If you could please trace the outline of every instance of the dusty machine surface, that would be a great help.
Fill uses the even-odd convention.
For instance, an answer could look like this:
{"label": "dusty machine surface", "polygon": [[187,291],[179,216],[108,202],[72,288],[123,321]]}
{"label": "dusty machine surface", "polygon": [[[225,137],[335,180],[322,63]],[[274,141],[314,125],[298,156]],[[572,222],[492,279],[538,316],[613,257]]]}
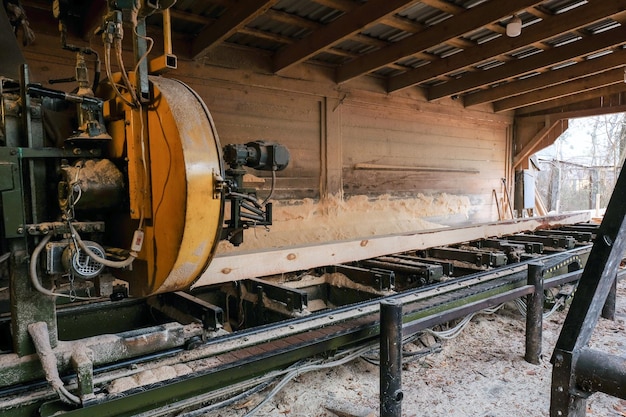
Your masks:
{"label": "dusty machine surface", "polygon": [[[221,147],[211,114],[196,93],[181,82],[153,75],[176,67],[176,57],[170,52],[151,60],[144,18],[158,12],[168,19],[168,2],[109,2],[100,31],[104,55],[89,47],[67,44],[65,22],[71,10],[69,2],[54,2],[54,13],[60,24],[62,48],[76,53],[75,75],[55,82],[77,82],[78,90],[67,92],[30,83],[28,66],[23,60],[4,10],[0,14],[3,43],[10,53],[0,75],[0,164],[2,281],[2,310],[0,372],[3,387],[27,381],[37,374],[44,375],[61,400],[74,405],[84,403],[91,395],[81,388],[80,398],[67,390],[60,378],[56,359],[71,362],[82,376],[94,363],[117,361],[130,353],[153,351],[177,345],[183,338],[181,328],[154,328],[132,342],[114,342],[97,339],[78,345],[61,343],[62,326],[57,319],[57,305],[66,302],[78,305],[134,297],[141,297],[187,289],[204,271],[214,255],[217,243],[224,238],[237,245],[243,241],[243,230],[253,225],[271,225],[271,202],[258,200],[254,189],[244,188],[242,179],[247,166],[274,172],[286,168],[290,152],[279,144],[262,141]],[[126,72],[121,53],[124,36],[131,36],[135,49],[134,70]],[[82,334],[90,336],[102,332],[92,328]]]}
{"label": "dusty machine surface", "polygon": [[[72,16],[71,1],[54,1],[54,16],[59,22],[62,48],[75,53],[75,75],[55,82],[75,81],[79,88],[70,92],[30,83],[30,75],[2,8],[0,12],[1,45],[11,58],[0,64],[0,412],[1,416],[173,415],[209,405],[220,388],[291,365],[300,359],[378,337],[376,313],[380,299],[390,297],[402,303],[414,331],[502,302],[530,294],[525,279],[529,263],[541,259],[554,287],[576,278],[586,260],[595,226],[587,225],[519,234],[526,231],[585,221],[587,214],[549,219],[536,218],[409,234],[381,236],[213,257],[220,240],[240,246],[246,229],[272,225],[271,193],[262,197],[243,180],[247,168],[271,172],[272,179],[291,162],[287,147],[263,139],[222,147],[212,117],[200,97],[184,83],[161,76],[178,65],[169,40],[169,9],[174,1],[109,1],[97,32],[102,44],[99,48],[68,44],[65,25]],[[153,57],[144,19],[155,14],[163,14],[164,55]],[[134,60],[123,62],[123,39],[133,41]]]}

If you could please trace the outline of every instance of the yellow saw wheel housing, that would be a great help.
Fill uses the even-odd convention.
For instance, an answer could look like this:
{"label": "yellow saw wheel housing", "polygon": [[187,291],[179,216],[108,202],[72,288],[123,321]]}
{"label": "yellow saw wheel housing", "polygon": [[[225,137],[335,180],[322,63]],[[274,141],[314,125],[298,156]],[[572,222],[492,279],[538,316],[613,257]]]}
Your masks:
{"label": "yellow saw wheel housing", "polygon": [[144,242],[138,258],[133,264],[132,270],[116,271],[118,277],[129,282],[132,296],[144,296],[188,288],[205,270],[213,256],[221,235],[223,216],[223,195],[219,190],[223,171],[220,142],[210,113],[198,95],[181,81],[157,77],[150,77],[153,101],[141,110],[129,108],[118,100],[116,105],[125,112],[125,120],[111,123],[110,131],[113,137],[111,152],[115,157],[128,158],[130,218],[122,221],[117,226],[127,245],[143,214],[144,220]]}

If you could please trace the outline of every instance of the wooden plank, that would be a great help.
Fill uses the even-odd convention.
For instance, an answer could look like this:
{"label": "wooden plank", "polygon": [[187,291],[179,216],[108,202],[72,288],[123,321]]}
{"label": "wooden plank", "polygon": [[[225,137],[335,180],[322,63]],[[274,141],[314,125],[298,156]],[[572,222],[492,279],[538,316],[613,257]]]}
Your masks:
{"label": "wooden plank", "polygon": [[624,68],[618,68],[603,73],[560,84],[508,98],[494,102],[494,111],[499,112],[506,111],[539,103],[570,95],[578,94],[582,92],[620,83],[624,83]]}
{"label": "wooden plank", "polygon": [[626,27],[623,26],[562,46],[524,58],[513,60],[488,71],[479,71],[473,72],[454,80],[430,88],[428,92],[428,100],[436,100],[448,96],[458,94],[483,86],[534,71],[541,68],[545,68],[599,51],[623,44],[626,38]]}
{"label": "wooden plank", "polygon": [[585,13],[564,13],[550,18],[535,24],[523,31],[521,36],[514,38],[503,36],[484,44],[478,45],[471,49],[465,50],[463,54],[458,54],[433,62],[426,66],[411,70],[390,79],[388,83],[388,92],[394,92],[411,86],[476,64],[496,56],[540,42],[553,37],[560,33],[583,27],[593,22],[611,15],[621,12],[626,5],[626,0],[619,0],[608,2],[604,0],[589,0],[587,5],[580,6],[586,8]]}
{"label": "wooden plank", "polygon": [[338,68],[336,82],[342,83],[364,74],[375,70],[403,58],[426,50],[441,43],[445,39],[451,39],[462,35],[474,29],[491,23],[526,8],[541,3],[535,0],[511,0],[495,4],[491,2],[481,4],[449,19],[397,42],[382,50],[365,55],[350,62]]}
{"label": "wooden plank", "polygon": [[192,286],[193,288],[225,282],[309,269],[321,266],[355,261],[398,252],[423,249],[430,247],[533,230],[548,224],[571,224],[590,220],[590,213],[581,212],[573,214],[540,218],[535,218],[495,223],[489,223],[457,228],[449,228],[344,241],[235,254],[223,255],[214,258],[207,269]]}
{"label": "wooden plank", "polygon": [[276,4],[279,0],[242,0],[234,6],[229,8],[213,25],[209,26],[202,30],[195,39],[192,45],[192,54],[194,60],[207,54],[211,49],[231,36],[244,26]]}
{"label": "wooden plank", "polygon": [[342,182],[342,163],[343,159],[342,140],[342,110],[343,108],[341,100],[331,99],[324,99],[322,111],[324,116],[323,123],[324,127],[322,135],[322,153],[321,158],[323,162],[321,171],[320,188],[322,198],[327,198],[333,196],[341,196],[343,191]]}
{"label": "wooden plank", "polygon": [[490,102],[496,100],[515,96],[532,91],[570,81],[584,77],[592,76],[604,71],[623,66],[626,61],[626,50],[620,48],[607,55],[597,58],[587,60],[560,69],[554,70],[526,79],[514,81],[465,96],[463,99],[465,107]]}
{"label": "wooden plank", "polygon": [[274,59],[274,72],[279,72],[310,57],[323,51],[344,39],[376,24],[381,19],[413,4],[417,0],[371,0],[366,3],[345,14],[314,32],[300,41],[277,52]]}
{"label": "wooden plank", "polygon": [[397,196],[424,194],[428,195],[442,193],[462,196],[489,193],[494,187],[499,185],[503,174],[503,169],[492,172],[491,176],[481,173],[479,179],[472,175],[420,173],[411,172],[407,173],[387,172],[370,172],[348,170],[344,171],[344,195],[390,195]]}
{"label": "wooden plank", "polygon": [[357,163],[352,168],[356,170],[368,170],[391,171],[396,171],[407,172],[414,171],[429,172],[452,173],[479,174],[477,173],[481,172],[477,169],[451,168],[429,166],[412,166],[390,165],[379,164],[363,163]]}

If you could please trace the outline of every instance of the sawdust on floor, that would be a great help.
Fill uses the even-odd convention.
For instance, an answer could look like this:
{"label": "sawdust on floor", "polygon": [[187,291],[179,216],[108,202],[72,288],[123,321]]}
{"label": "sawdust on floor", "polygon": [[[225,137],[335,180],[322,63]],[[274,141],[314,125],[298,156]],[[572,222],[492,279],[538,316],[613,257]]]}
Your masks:
{"label": "sawdust on floor", "polygon": [[[543,359],[540,365],[528,364],[524,359],[525,320],[516,308],[508,305],[495,314],[475,316],[458,338],[443,342],[441,351],[404,366],[402,377],[403,392],[402,415],[406,417],[511,417],[515,416],[540,417],[549,415],[550,391],[552,366],[549,360],[567,312],[558,311],[543,322]],[[347,410],[356,416],[379,416],[379,368],[358,358],[347,365],[300,375],[254,415],[258,417],[337,417],[343,414],[335,410]],[[615,321],[600,319],[591,342],[592,347],[614,354],[626,355],[625,323],[626,319],[626,280],[618,284],[618,296]],[[587,417],[626,416],[626,401],[596,392],[587,401]],[[260,392],[228,409],[206,415],[206,417],[241,417],[264,398],[265,392]],[[414,345],[407,345],[406,349],[421,349]]]}

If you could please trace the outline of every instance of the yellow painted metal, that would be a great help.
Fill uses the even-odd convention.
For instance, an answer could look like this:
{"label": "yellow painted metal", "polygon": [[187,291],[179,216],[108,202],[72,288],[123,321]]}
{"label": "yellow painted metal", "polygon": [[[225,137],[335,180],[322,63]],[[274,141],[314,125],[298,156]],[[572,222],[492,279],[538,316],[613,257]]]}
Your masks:
{"label": "yellow painted metal", "polygon": [[[223,195],[214,192],[223,174],[220,142],[209,111],[194,91],[179,81],[157,77],[149,77],[154,100],[141,110],[125,107],[124,116],[125,121],[124,138],[113,137],[112,150],[119,155],[120,143],[124,143],[128,162],[130,212],[129,218],[118,222],[118,232],[128,247],[133,232],[143,217],[145,238],[142,250],[131,271],[117,271],[118,277],[129,282],[131,295],[143,296],[189,288],[208,266],[220,238],[223,218]],[[144,170],[147,170],[148,178],[144,182]]]}

